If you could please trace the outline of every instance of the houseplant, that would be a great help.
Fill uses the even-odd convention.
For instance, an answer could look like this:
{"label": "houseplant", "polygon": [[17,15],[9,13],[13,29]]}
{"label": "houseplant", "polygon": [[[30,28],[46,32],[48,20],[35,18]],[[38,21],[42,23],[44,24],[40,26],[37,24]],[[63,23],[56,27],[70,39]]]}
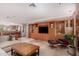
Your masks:
{"label": "houseplant", "polygon": [[76,40],[74,35],[67,34],[64,36],[66,40],[68,40],[69,43],[68,48],[68,53],[72,55],[73,56],[77,55],[76,54]]}

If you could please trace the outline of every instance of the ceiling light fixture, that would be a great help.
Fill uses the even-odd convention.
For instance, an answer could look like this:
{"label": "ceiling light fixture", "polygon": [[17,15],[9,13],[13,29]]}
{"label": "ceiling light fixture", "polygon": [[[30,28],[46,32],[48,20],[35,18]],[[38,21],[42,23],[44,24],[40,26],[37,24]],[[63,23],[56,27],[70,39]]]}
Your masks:
{"label": "ceiling light fixture", "polygon": [[28,6],[32,7],[36,7],[36,4],[34,3],[32,3]]}
{"label": "ceiling light fixture", "polygon": [[62,6],[62,3],[58,3],[58,6]]}

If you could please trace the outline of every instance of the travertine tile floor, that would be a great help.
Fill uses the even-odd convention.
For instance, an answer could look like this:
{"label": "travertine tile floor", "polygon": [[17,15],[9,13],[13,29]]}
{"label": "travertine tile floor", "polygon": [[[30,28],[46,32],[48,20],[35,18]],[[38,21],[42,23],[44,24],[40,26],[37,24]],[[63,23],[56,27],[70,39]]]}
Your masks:
{"label": "travertine tile floor", "polygon": [[[26,42],[40,46],[40,56],[70,56],[67,52],[67,48],[58,48],[60,47],[56,48],[50,48],[48,43],[44,41],[36,40],[32,40],[28,41],[30,40],[24,40],[24,39],[20,42]],[[10,55],[10,51],[8,54]]]}
{"label": "travertine tile floor", "polygon": [[35,44],[40,46],[40,56],[69,56],[69,54],[67,52],[67,48],[58,48],[60,47],[54,48],[50,48],[48,43],[43,41],[38,41],[40,40],[36,41],[31,41],[32,44]]}

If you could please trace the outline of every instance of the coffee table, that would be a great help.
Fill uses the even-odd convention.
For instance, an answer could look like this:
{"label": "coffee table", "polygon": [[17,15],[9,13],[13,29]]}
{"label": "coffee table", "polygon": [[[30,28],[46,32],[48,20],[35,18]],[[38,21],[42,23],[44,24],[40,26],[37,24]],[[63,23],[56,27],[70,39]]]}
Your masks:
{"label": "coffee table", "polygon": [[31,55],[35,54],[39,56],[39,46],[27,43],[18,43],[11,46],[11,53],[12,55],[17,54],[21,56],[33,56]]}

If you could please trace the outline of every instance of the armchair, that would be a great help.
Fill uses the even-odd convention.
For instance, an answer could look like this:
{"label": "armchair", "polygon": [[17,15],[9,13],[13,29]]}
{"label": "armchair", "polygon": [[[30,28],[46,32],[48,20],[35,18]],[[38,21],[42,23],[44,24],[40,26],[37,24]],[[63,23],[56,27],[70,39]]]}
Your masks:
{"label": "armchair", "polygon": [[61,45],[62,47],[66,47],[70,44],[69,43],[66,39],[59,39],[58,41]]}
{"label": "armchair", "polygon": [[48,40],[49,46],[51,47],[55,47],[58,43],[58,41],[52,40]]}

